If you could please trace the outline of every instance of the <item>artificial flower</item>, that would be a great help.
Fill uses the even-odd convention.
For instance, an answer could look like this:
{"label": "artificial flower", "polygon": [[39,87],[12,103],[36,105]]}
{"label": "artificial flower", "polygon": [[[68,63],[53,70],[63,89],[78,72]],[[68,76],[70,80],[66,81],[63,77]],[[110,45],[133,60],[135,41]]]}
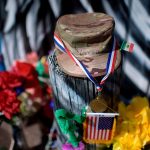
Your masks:
{"label": "artificial flower", "polygon": [[48,57],[44,56],[40,59],[41,62],[44,66],[45,73],[48,74],[49,70],[48,67],[48,63],[47,58]]}
{"label": "artificial flower", "polygon": [[12,69],[13,69],[13,72],[16,73],[16,74],[24,79],[24,84],[25,88],[29,88],[36,87],[39,83],[38,79],[38,75],[35,69],[31,64],[23,62],[16,61],[15,64]]}
{"label": "artificial flower", "polygon": [[31,64],[32,64],[35,68],[38,61],[39,58],[38,57],[37,53],[33,51],[34,52],[27,53],[26,57],[26,61]]}
{"label": "artificial flower", "polygon": [[42,89],[40,85],[36,85],[35,87],[31,88],[27,88],[26,91],[27,92],[30,94],[30,98],[34,100],[34,98],[41,97],[42,99],[43,95]]}
{"label": "artificial flower", "polygon": [[6,71],[2,72],[0,72],[0,89],[3,90],[1,89],[12,88],[16,88],[22,85],[22,81],[20,77],[17,75],[13,73]]}
{"label": "artificial flower", "polygon": [[114,139],[113,150],[139,150],[145,146],[146,144],[150,142],[150,111],[148,99],[144,97],[145,98],[138,96],[133,98],[128,106],[127,106],[121,102],[119,105],[119,112],[120,116],[118,118],[116,132],[115,138]]}
{"label": "artificial flower", "polygon": [[18,112],[19,112],[20,101],[17,99],[16,94],[15,92],[7,89],[6,90],[0,91],[0,112],[2,112],[7,119],[11,119],[13,115],[17,113]]}
{"label": "artificial flower", "polygon": [[78,146],[79,147],[73,147],[70,143],[66,143],[62,145],[62,150],[84,150],[85,148],[85,146],[81,141]]}
{"label": "artificial flower", "polygon": [[113,145],[113,150],[141,150],[142,145],[140,140],[139,137],[133,134],[131,134],[127,132],[121,135],[117,138],[116,139],[116,140]]}
{"label": "artificial flower", "polygon": [[30,94],[26,92],[21,93],[18,97],[18,98],[21,102],[20,109],[20,113],[24,116],[30,116],[34,114],[38,111],[40,110],[42,102],[42,99],[38,97],[31,98]]}
{"label": "artificial flower", "polygon": [[49,77],[48,74],[48,70],[49,72],[48,67],[47,59],[44,55],[39,62],[38,60],[36,67],[36,71],[38,72],[39,76],[45,77],[48,78]]}

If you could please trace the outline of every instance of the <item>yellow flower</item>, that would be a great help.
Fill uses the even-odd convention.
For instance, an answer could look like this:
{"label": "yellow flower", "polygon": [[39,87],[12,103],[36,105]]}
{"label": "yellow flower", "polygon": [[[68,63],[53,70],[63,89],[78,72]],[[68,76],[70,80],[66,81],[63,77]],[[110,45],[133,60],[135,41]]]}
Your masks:
{"label": "yellow flower", "polygon": [[117,137],[119,138],[115,140],[118,140],[114,143],[113,147],[113,150],[141,150],[142,145],[140,140],[137,135],[136,137],[134,134],[126,133],[121,135],[119,136],[121,137]]}
{"label": "yellow flower", "polygon": [[147,99],[145,98],[144,98],[137,96],[138,97],[134,97],[131,101],[130,105],[126,106],[124,105],[125,108],[123,108],[123,105],[119,110],[121,111],[121,115],[122,115],[122,111],[125,111],[124,116],[123,114],[124,118],[127,118],[127,120],[132,120],[136,119],[135,117],[144,109],[149,109],[149,104]]}
{"label": "yellow flower", "polygon": [[146,108],[144,109],[137,115],[136,116],[137,119],[141,118],[140,119],[140,124],[149,124],[150,122],[150,109]]}
{"label": "yellow flower", "polygon": [[140,132],[139,136],[143,144],[142,145],[143,147],[148,143],[150,142],[150,133],[149,135],[150,131],[150,125],[146,123],[147,124],[143,124],[139,125],[140,131]]}
{"label": "yellow flower", "polygon": [[143,98],[138,96],[132,99],[130,104],[127,106],[123,103],[121,102],[119,105],[119,112],[120,116],[118,117],[116,130],[116,134],[114,138],[113,150],[142,150],[140,149],[146,145],[146,144],[150,142],[150,110],[148,100],[147,98]]}

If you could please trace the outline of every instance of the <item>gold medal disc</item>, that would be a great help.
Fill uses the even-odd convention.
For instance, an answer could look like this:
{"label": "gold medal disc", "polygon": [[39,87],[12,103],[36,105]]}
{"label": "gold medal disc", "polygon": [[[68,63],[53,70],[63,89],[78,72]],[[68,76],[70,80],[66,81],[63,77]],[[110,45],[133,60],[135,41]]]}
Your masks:
{"label": "gold medal disc", "polygon": [[90,107],[93,112],[102,112],[106,111],[107,107],[107,103],[106,102],[103,98],[104,97],[98,96],[97,95],[96,99],[92,100],[90,103]]}

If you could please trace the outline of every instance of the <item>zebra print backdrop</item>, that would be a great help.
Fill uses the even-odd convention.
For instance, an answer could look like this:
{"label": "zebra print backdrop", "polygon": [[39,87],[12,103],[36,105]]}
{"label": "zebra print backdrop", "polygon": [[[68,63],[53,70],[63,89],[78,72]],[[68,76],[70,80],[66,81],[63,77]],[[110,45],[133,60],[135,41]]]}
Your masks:
{"label": "zebra print backdrop", "polygon": [[23,59],[26,53],[32,51],[37,51],[40,56],[44,55],[48,55],[49,51],[53,49],[53,33],[56,21],[58,17],[62,15],[71,13],[92,12],[103,12],[107,13],[115,18],[116,24],[115,30],[115,34],[119,42],[123,40],[129,41],[135,44],[134,52],[131,54],[123,53],[122,80],[121,89],[121,93],[123,100],[127,100],[136,94],[145,95],[150,97],[150,8],[150,1],[144,0],[78,0],[15,0],[0,0],[0,31],[2,34],[2,53],[4,57],[5,64],[8,70],[14,60],[19,58]]}

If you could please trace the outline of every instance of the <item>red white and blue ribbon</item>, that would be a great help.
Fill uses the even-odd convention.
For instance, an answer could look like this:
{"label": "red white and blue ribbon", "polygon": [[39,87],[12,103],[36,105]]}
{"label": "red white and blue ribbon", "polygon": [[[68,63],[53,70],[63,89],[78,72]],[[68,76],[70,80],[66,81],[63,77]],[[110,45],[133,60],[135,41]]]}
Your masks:
{"label": "red white and blue ribbon", "polygon": [[65,45],[63,41],[60,39],[58,35],[54,33],[54,41],[55,45],[61,52],[66,53],[67,53],[72,60],[79,66],[86,75],[95,85],[98,91],[101,91],[102,90],[102,86],[110,74],[113,73],[115,66],[116,58],[117,54],[116,45],[116,41],[114,37],[113,39],[113,45],[111,51],[110,50],[109,54],[106,67],[106,74],[102,79],[100,83],[97,82],[94,77],[92,77],[91,73],[88,71],[84,64],[75,57],[68,49]]}

